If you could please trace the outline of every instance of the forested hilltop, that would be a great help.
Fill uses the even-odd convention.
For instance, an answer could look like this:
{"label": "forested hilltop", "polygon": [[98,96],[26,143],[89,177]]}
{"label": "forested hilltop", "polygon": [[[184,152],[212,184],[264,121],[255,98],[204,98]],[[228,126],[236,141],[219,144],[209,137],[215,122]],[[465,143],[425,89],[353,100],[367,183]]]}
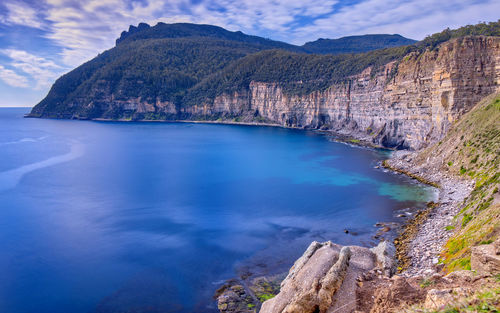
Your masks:
{"label": "forested hilltop", "polygon": [[[93,119],[97,118],[131,120],[214,120],[270,123],[285,126],[330,129],[343,129],[347,127],[370,134],[374,143],[390,146],[418,148],[424,141],[442,136],[451,122],[487,94],[495,92],[497,40],[500,35],[500,22],[492,22],[466,26],[455,30],[447,29],[410,45],[402,45],[413,41],[397,35],[372,35],[348,37],[335,40],[322,40],[297,46],[208,25],[159,23],[153,27],[143,23],[131,27],[118,38],[116,46],[59,78],[52,87],[46,98],[33,108],[30,117]],[[403,114],[422,117],[423,121],[408,121]],[[434,83],[444,79],[450,80],[449,84]],[[434,106],[443,106],[440,110],[430,110]],[[411,106],[416,110],[404,113]],[[388,48],[356,53],[382,47]],[[433,96],[442,93],[440,100]],[[484,70],[477,73],[477,65]],[[477,82],[466,86],[467,81]]]}
{"label": "forested hilltop", "polygon": [[[142,22],[137,27],[132,26],[117,39],[116,46],[58,79],[47,96],[34,109],[31,114],[48,117],[69,117],[81,112],[77,105],[93,101],[97,93],[108,93],[118,100],[125,100],[131,97],[140,97],[144,100],[155,101],[172,101],[179,105],[205,96],[198,93],[202,91],[212,97],[223,92],[229,81],[213,89],[205,83],[224,74],[223,69],[247,67],[247,72],[258,72],[260,77],[267,80],[278,79],[276,71],[284,73],[281,78],[296,79],[304,73],[308,74],[307,80],[324,81],[319,85],[323,86],[333,77],[329,70],[337,64],[348,69],[361,58],[369,63],[380,54],[387,59],[403,55],[406,49],[376,53],[366,57],[350,55],[333,57],[310,55],[311,52],[322,54],[335,52],[352,53],[416,42],[398,35],[377,35],[357,36],[354,42],[351,37],[335,40],[321,40],[301,46],[294,45],[237,32],[231,32],[217,26],[181,23],[175,24],[158,23],[154,28]],[[345,68],[340,68],[333,75],[342,76],[348,75],[366,65],[362,64],[353,70],[336,75]],[[96,108],[91,112],[79,115],[90,117],[98,117],[103,113]],[[263,50],[271,51],[267,54],[258,54],[237,64],[244,56],[251,56]],[[247,81],[245,77],[231,77],[231,81],[239,81],[242,85]],[[264,58],[266,65],[259,69],[252,60],[259,62]],[[307,65],[296,68],[305,61]],[[271,61],[273,68],[267,66]]]}

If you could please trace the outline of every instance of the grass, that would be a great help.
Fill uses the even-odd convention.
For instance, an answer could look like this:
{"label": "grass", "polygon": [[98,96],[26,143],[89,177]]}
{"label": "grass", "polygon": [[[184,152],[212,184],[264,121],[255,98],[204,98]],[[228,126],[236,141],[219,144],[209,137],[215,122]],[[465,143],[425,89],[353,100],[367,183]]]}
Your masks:
{"label": "grass", "polygon": [[475,186],[468,198],[462,203],[459,214],[455,216],[451,225],[447,226],[445,230],[455,232],[445,245],[440,257],[445,265],[446,271],[470,268],[470,247],[477,245],[484,241],[495,240],[500,236],[500,204],[495,202],[495,196],[498,192],[498,187],[500,183],[500,129],[498,121],[500,120],[500,93],[487,97],[455,123],[440,144],[436,144],[426,149],[419,154],[417,161],[426,164],[427,160],[438,160],[440,169],[462,179],[475,180]]}
{"label": "grass", "polygon": [[462,221],[462,227],[466,226],[472,219],[473,218],[472,215],[465,213],[467,214],[464,214]]}
{"label": "grass", "polygon": [[470,256],[467,257],[456,259],[452,261],[447,264],[447,267],[449,271],[462,270],[471,270],[471,267]]}

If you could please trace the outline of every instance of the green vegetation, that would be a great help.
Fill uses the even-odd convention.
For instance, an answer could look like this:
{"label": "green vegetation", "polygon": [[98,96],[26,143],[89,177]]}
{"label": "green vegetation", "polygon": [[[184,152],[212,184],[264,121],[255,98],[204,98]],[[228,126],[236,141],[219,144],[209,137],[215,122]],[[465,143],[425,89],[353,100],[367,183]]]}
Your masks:
{"label": "green vegetation", "polygon": [[[142,114],[124,108],[126,102],[138,102],[157,103],[178,108],[211,102],[218,95],[248,90],[251,81],[278,83],[286,95],[300,95],[327,89],[334,83],[349,84],[351,76],[371,67],[373,76],[391,61],[399,62],[406,57],[417,57],[427,49],[433,49],[438,44],[448,39],[468,35],[493,35],[498,33],[500,22],[463,27],[457,30],[447,30],[429,37],[414,45],[392,47],[363,53],[351,54],[358,51],[373,49],[375,40],[371,35],[342,40],[356,42],[356,49],[342,48],[347,53],[338,55],[308,54],[305,46],[311,47],[315,45],[314,52],[318,53],[333,52],[332,47],[341,44],[323,40],[301,47],[237,32],[231,32],[216,26],[187,24],[159,24],[153,27],[146,24],[132,27],[119,38],[116,46],[59,78],[52,87],[48,95],[32,111],[33,116],[72,118],[90,118],[101,117],[115,119],[161,119],[184,118],[166,113]],[[377,48],[403,44],[406,40],[389,35]],[[390,75],[397,73],[397,63]]]}
{"label": "green vegetation", "polygon": [[421,288],[426,288],[430,286],[435,284],[435,282],[431,279],[423,279],[421,283],[419,284]]}
{"label": "green vegetation", "polygon": [[267,279],[263,279],[256,282],[254,280],[254,284],[251,288],[257,298],[260,302],[263,302],[270,299],[274,297],[279,293],[280,289],[280,280],[274,280],[268,281]]}
{"label": "green vegetation", "polygon": [[431,155],[448,161],[442,168],[443,172],[448,170],[451,174],[475,180],[475,186],[470,195],[464,202],[460,212],[454,219],[455,234],[448,241],[441,256],[448,271],[463,269],[470,269],[470,247],[483,243],[492,242],[499,237],[500,229],[500,204],[494,200],[498,195],[498,187],[500,180],[500,113],[500,94],[489,96],[478,104],[457,123],[453,127],[442,141],[442,145],[435,145],[427,149],[420,154],[419,158],[423,160]]}
{"label": "green vegetation", "polygon": [[475,36],[483,35],[484,36],[500,36],[500,20],[496,22],[485,23],[481,23],[474,25],[469,25],[453,30],[447,29],[439,33],[428,36],[423,40],[416,45],[420,47],[435,49],[438,45],[444,42],[454,38],[458,38],[472,35]]}
{"label": "green vegetation", "polygon": [[471,270],[470,256],[466,257],[454,259],[451,261],[447,263],[447,267],[448,271],[463,270]]}
{"label": "green vegetation", "polygon": [[306,51],[311,53],[328,54],[361,53],[390,47],[394,47],[414,44],[417,41],[397,35],[374,34],[375,35],[351,36],[344,37],[337,39],[325,39],[321,38],[312,42],[308,42],[302,46]]}
{"label": "green vegetation", "polygon": [[281,50],[269,50],[249,55],[233,63],[221,71],[209,76],[193,88],[185,99],[186,105],[192,105],[200,103],[207,98],[212,99],[223,93],[231,93],[247,89],[252,81],[273,83],[278,82],[284,93],[290,95],[300,95],[310,93],[314,91],[325,90],[335,83],[343,83],[348,84],[348,77],[359,73],[371,65],[376,71],[389,62],[397,60],[413,50],[407,46],[373,51],[368,53],[340,55],[310,55]]}
{"label": "green vegetation", "polygon": [[469,221],[472,220],[472,215],[466,213],[463,215],[462,222],[462,227],[466,226]]}
{"label": "green vegetation", "polygon": [[261,302],[265,302],[267,300],[271,299],[275,297],[275,294],[263,293],[265,294],[259,294],[258,297]]}

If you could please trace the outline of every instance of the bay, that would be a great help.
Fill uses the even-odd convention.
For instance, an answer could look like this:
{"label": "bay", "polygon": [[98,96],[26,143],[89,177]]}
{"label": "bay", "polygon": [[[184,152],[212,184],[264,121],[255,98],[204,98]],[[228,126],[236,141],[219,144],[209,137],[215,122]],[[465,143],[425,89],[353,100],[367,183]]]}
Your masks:
{"label": "bay", "polygon": [[398,221],[397,214],[421,208],[436,196],[433,189],[406,178],[374,167],[390,154],[386,151],[360,148],[333,142],[326,135],[317,132],[266,127],[180,123],[130,123],[34,119],[23,119],[29,108],[0,108],[0,288],[0,312],[20,313],[97,312],[217,312],[213,294],[223,281],[237,275],[241,267],[262,264],[268,271],[287,270],[312,240],[331,240],[339,244],[374,245],[375,223]]}

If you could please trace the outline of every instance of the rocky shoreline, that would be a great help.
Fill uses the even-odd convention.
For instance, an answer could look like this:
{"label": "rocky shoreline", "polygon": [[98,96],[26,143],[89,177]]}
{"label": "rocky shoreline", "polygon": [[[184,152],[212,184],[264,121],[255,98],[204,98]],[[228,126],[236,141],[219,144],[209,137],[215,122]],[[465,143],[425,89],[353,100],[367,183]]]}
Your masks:
{"label": "rocky shoreline", "polygon": [[[395,151],[392,156],[387,162],[388,166],[405,174],[410,173],[413,178],[417,176],[422,178],[422,180],[427,181],[439,186],[439,193],[437,205],[430,207],[424,219],[419,221],[416,226],[417,228],[412,238],[408,238],[408,243],[404,249],[408,262],[407,267],[400,274],[407,277],[418,275],[422,275],[434,272],[439,268],[439,255],[443,246],[452,235],[452,231],[446,230],[446,227],[450,225],[453,218],[460,210],[464,201],[469,195],[473,188],[474,181],[461,180],[446,174],[434,167],[423,165],[418,165],[413,162],[418,152],[400,151]],[[406,236],[403,231],[402,237]]]}
{"label": "rocky shoreline", "polygon": [[[397,257],[398,265],[398,277],[413,280],[417,283],[426,277],[430,277],[440,271],[439,256],[443,246],[453,233],[445,228],[450,225],[453,218],[460,210],[464,201],[469,195],[473,188],[473,181],[460,180],[428,164],[419,165],[414,162],[418,152],[400,150],[393,152],[392,156],[381,165],[386,168],[400,174],[409,176],[421,182],[438,188],[438,199],[436,203],[431,202],[428,207],[416,215],[404,225],[400,234],[395,241],[397,252],[389,254],[394,265]],[[217,294],[220,312],[258,312],[259,304],[255,305],[255,294],[259,300],[265,300],[266,297],[271,298],[283,288],[283,275],[276,275],[272,277],[258,277],[247,286],[237,281],[229,282],[220,289]],[[380,280],[388,279],[393,273],[383,271],[385,267],[380,265],[365,274],[361,273],[359,286],[363,285],[364,278],[374,274]],[[356,249],[367,249],[358,247],[349,247]],[[352,304],[347,312],[353,309]],[[355,297],[350,291],[350,296]],[[281,282],[281,288],[277,287]]]}

